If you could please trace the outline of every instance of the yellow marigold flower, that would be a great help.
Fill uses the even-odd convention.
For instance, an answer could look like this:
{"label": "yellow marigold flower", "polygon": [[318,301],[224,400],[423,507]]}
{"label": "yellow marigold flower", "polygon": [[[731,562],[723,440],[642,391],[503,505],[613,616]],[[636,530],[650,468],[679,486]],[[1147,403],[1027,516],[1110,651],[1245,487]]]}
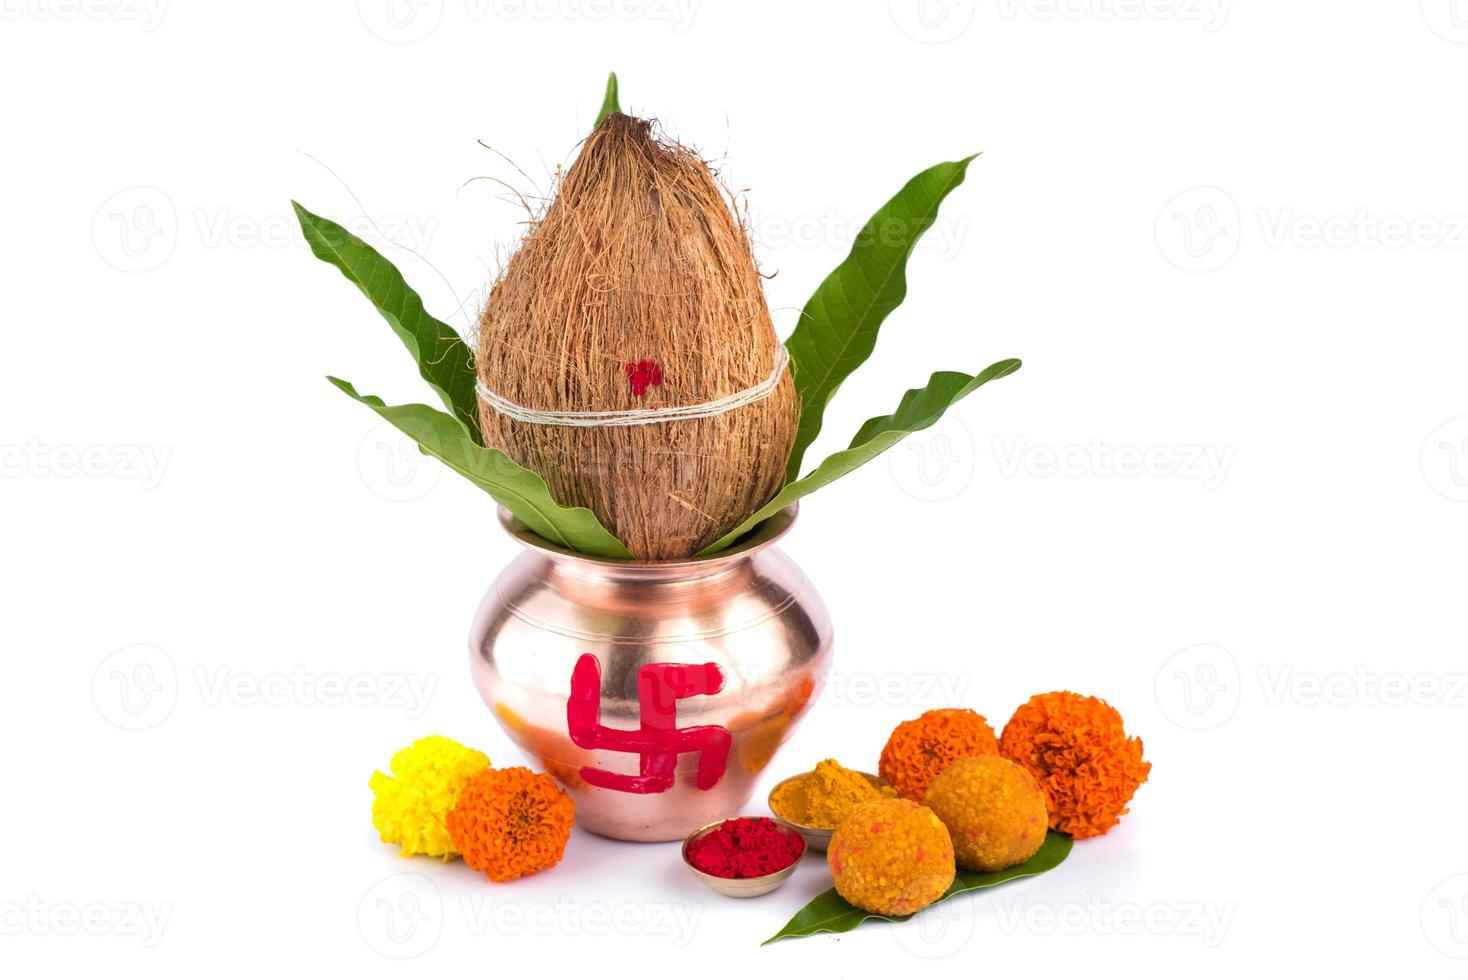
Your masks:
{"label": "yellow marigold flower", "polygon": [[486,769],[491,762],[485,754],[443,736],[429,736],[418,740],[394,754],[390,767],[393,775],[375,771],[368,783],[374,794],[373,823],[384,843],[400,844],[403,857],[418,854],[441,857],[446,861],[457,856],[446,823],[447,813],[453,806],[463,785],[475,774]]}

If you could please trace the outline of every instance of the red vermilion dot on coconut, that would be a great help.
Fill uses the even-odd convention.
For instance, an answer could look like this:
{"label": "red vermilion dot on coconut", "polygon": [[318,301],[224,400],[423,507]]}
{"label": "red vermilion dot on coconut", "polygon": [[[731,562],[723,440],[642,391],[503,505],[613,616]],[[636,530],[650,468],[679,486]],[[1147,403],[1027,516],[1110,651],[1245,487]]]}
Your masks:
{"label": "red vermilion dot on coconut", "polygon": [[649,386],[662,386],[662,370],[656,361],[651,359],[644,359],[634,363],[630,362],[626,364],[625,369],[633,394],[638,397],[644,397]]}

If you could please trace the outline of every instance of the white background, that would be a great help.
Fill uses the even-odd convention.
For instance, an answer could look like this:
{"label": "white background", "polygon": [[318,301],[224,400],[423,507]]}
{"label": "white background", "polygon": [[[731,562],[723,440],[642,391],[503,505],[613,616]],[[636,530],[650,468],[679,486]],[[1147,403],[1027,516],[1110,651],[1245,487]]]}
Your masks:
{"label": "white background", "polygon": [[[885,975],[933,966],[997,975],[1220,976],[1251,970],[1445,976],[1468,972],[1463,560],[1468,538],[1468,332],[1466,326],[1468,5],[1441,0],[1273,2],[1246,0],[897,0],[866,3],[390,0],[335,4],[0,0],[4,350],[0,357],[4,784],[0,829],[0,952],[7,975],[230,975],[317,970],[350,977],[585,970],[624,976]],[[367,776],[414,736],[441,732],[520,764],[468,683],[463,642],[476,600],[513,552],[483,494],[415,455],[321,378],[330,371],[397,402],[426,397],[409,359],[361,295],[303,248],[287,200],[347,222],[389,252],[439,316],[465,324],[523,219],[489,175],[533,193],[588,129],[613,68],[628,106],[715,158],[748,199],[781,335],[868,214],[921,168],[983,149],[911,264],[911,299],[888,321],[874,358],[834,402],[816,458],[937,368],[970,370],[1017,355],[1025,369],[966,400],[950,420],[809,500],[787,547],[823,593],[839,630],[833,686],[768,772],[770,782],[830,754],[869,768],[894,723],[953,700],[1002,722],[1029,694],[1063,687],[1104,696],[1121,709],[1155,766],[1129,817],[1049,876],[948,905],[909,924],[758,948],[826,879],[814,859],[775,895],[741,904],[708,893],[680,868],[675,845],[621,845],[577,833],[554,871],[498,887],[459,864],[402,860],[372,832]]]}

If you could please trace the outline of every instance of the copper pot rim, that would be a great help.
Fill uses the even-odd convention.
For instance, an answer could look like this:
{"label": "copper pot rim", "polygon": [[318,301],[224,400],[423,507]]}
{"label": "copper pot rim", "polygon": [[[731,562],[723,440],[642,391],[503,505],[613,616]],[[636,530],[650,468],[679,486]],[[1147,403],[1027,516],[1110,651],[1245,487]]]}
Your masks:
{"label": "copper pot rim", "polygon": [[660,560],[616,559],[589,555],[560,546],[538,535],[521,522],[506,508],[500,506],[498,515],[500,523],[507,533],[525,548],[559,561],[571,560],[588,565],[622,570],[689,571],[707,572],[748,557],[776,543],[787,534],[798,516],[799,504],[795,502],[759,524],[753,534],[737,545],[708,557]]}

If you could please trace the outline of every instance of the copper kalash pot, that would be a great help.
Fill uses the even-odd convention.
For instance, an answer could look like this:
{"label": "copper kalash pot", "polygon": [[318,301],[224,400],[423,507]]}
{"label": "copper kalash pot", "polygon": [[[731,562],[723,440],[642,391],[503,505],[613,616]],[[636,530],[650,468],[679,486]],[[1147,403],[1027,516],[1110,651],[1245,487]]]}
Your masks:
{"label": "copper kalash pot", "polygon": [[470,637],[471,670],[479,693],[511,738],[560,782],[575,800],[577,824],[603,836],[638,841],[679,840],[702,825],[739,812],[754,791],[758,777],[808,709],[826,678],[832,653],[832,629],[825,607],[798,567],[774,546],[796,519],[793,506],[770,519],[753,539],[712,559],[654,562],[596,559],[557,548],[502,512],[501,523],[526,549],[493,583],[477,611]]}

